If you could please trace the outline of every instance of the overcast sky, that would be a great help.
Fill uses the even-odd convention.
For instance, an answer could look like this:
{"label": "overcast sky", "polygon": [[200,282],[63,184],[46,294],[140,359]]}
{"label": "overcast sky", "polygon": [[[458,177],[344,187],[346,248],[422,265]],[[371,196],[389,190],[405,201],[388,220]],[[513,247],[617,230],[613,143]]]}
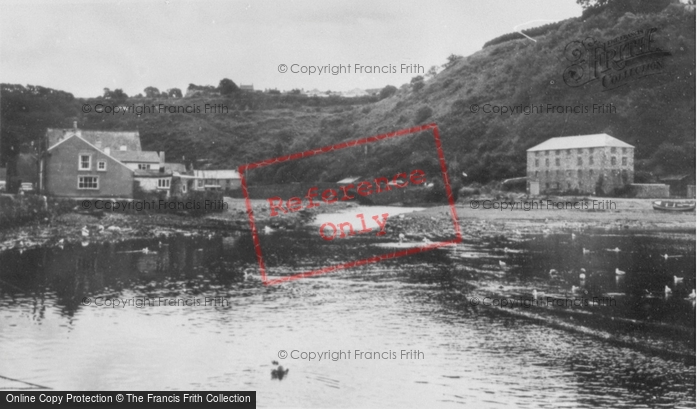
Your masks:
{"label": "overcast sky", "polygon": [[[480,49],[486,41],[514,30],[517,25],[532,22],[522,27],[532,27],[580,15],[581,9],[574,0],[530,0],[378,1],[291,0],[269,1],[189,1],[173,0],[147,1],[0,1],[0,82],[39,85],[70,92],[79,98],[102,95],[103,88],[121,88],[129,95],[140,93],[149,85],[162,90],[175,87],[185,90],[189,84],[217,85],[222,78],[230,78],[237,84],[253,84],[256,89],[274,88],[285,90],[296,88],[344,91],[356,88],[366,89],[408,83],[415,73],[398,73],[401,64],[419,64],[427,70],[431,65],[442,65],[450,54],[469,55]],[[350,74],[307,75],[290,73],[293,65],[352,65]],[[396,74],[354,74],[354,64],[396,67]],[[288,70],[285,74],[278,71],[279,64],[287,64]]]}

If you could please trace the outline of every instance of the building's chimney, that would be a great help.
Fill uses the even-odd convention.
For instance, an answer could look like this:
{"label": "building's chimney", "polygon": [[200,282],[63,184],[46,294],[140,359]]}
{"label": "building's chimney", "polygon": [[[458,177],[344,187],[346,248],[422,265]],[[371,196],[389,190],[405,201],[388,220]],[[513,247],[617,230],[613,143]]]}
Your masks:
{"label": "building's chimney", "polygon": [[159,154],[159,169],[160,173],[164,173],[165,156],[165,152],[164,151],[160,151]]}
{"label": "building's chimney", "polygon": [[73,128],[76,129],[77,129],[77,121],[73,121]]}
{"label": "building's chimney", "polygon": [[109,156],[111,155],[111,149],[108,147],[107,146],[104,150],[104,153]]}

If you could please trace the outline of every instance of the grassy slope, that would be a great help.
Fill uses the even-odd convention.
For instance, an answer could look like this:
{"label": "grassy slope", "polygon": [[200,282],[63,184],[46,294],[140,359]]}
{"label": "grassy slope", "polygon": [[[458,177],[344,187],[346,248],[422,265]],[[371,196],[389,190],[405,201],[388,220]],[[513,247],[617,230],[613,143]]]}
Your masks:
{"label": "grassy slope", "polygon": [[[533,42],[527,39],[515,40],[491,46],[463,59],[426,82],[425,87],[416,93],[404,85],[395,96],[377,102],[337,100],[300,99],[296,97],[242,94],[232,98],[205,97],[159,100],[130,99],[126,103],[185,105],[224,104],[229,106],[229,114],[170,114],[116,115],[82,114],[80,110],[83,100],[30,94],[10,95],[3,90],[3,141],[13,138],[27,141],[39,141],[46,127],[68,127],[75,116],[83,129],[139,129],[144,149],[166,151],[168,161],[209,158],[213,168],[230,168],[245,163],[408,127],[416,124],[416,112],[422,107],[430,107],[434,114],[424,122],[436,122],[439,126],[447,158],[454,170],[466,171],[479,182],[523,175],[525,168],[525,150],[551,137],[606,132],[636,146],[637,170],[644,166],[642,159],[649,158],[662,142],[668,141],[692,153],[692,165],[675,157],[664,158],[669,163],[694,172],[695,111],[695,14],[673,4],[659,14],[613,16],[602,14],[583,21],[572,19]],[[571,88],[563,83],[562,75],[568,64],[564,56],[564,48],[569,42],[589,37],[605,40],[648,27],[657,27],[656,46],[673,53],[666,61],[662,74],[644,78],[616,90],[602,92],[599,83],[581,88]],[[269,182],[287,182],[301,179],[333,181],[349,175],[379,175],[389,163],[393,169],[433,163],[425,145],[417,144],[396,144],[373,153],[373,160],[358,165],[358,155],[327,156],[267,170],[257,175]],[[617,114],[564,114],[500,115],[468,112],[470,104],[499,105],[585,105],[614,103]],[[87,100],[94,104],[102,100]]]}

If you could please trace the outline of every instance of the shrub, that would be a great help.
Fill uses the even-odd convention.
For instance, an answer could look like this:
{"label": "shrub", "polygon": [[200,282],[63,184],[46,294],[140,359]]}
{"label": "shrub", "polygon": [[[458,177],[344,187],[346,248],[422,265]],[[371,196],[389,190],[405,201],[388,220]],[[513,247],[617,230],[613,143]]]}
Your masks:
{"label": "shrub", "polygon": [[416,111],[415,117],[414,119],[416,124],[418,124],[423,122],[432,116],[433,112],[431,108],[427,106],[423,106]]}

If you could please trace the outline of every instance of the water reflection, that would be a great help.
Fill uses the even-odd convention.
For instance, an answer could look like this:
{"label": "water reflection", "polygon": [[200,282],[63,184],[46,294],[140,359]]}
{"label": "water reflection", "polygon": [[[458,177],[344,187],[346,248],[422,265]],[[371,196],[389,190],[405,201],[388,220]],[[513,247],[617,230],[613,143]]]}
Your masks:
{"label": "water reflection", "polygon": [[[0,255],[0,313],[4,319],[0,332],[0,375],[59,389],[202,389],[256,389],[261,406],[332,407],[346,401],[360,407],[452,406],[456,403],[487,407],[506,405],[546,407],[626,407],[640,405],[695,406],[695,362],[669,358],[608,342],[581,332],[565,331],[491,307],[468,305],[464,293],[489,291],[507,296],[531,293],[533,287],[550,294],[562,294],[577,285],[590,295],[611,295],[622,301],[616,308],[585,310],[573,317],[573,310],[547,310],[550,319],[563,323],[574,320],[593,328],[612,328],[640,337],[660,333],[694,347],[695,311],[686,299],[695,285],[695,237],[578,234],[575,240],[561,236],[533,236],[517,242],[496,237],[277,286],[264,287],[258,281],[246,280],[244,271],[256,263],[249,235],[208,238],[189,237],[36,250]],[[291,274],[312,264],[333,261],[327,256],[315,256],[306,232],[288,231],[260,238],[275,242],[276,274]],[[426,354],[423,360],[286,360],[269,364],[281,350],[374,352],[420,350]],[[187,307],[138,306],[111,308],[82,304],[85,299],[225,299],[227,303]],[[371,245],[381,239],[361,239],[334,243],[336,254],[343,257],[380,255],[387,250]],[[668,284],[674,293],[666,299],[661,290]],[[560,280],[551,280],[550,269],[561,272]],[[627,272],[624,276],[615,275],[615,267]],[[580,268],[587,270],[585,280],[580,279]],[[683,257],[663,258],[664,253]],[[604,251],[618,246],[620,252]],[[610,321],[611,317],[629,321]]]}

